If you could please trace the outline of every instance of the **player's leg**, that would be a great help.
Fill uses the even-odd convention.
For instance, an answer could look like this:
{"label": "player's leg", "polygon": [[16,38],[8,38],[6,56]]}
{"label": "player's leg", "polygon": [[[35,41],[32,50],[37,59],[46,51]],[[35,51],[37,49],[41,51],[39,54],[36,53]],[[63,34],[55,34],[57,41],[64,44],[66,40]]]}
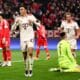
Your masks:
{"label": "player's leg", "polygon": [[7,66],[11,66],[11,51],[9,46],[8,46],[4,49],[6,49],[6,53],[7,61]]}
{"label": "player's leg", "polygon": [[38,60],[40,52],[40,47],[41,46],[37,45],[36,53],[35,60]]}
{"label": "player's leg", "polygon": [[[2,42],[0,38],[0,49],[2,49]],[[2,66],[2,61],[0,61],[0,66]]]}
{"label": "player's leg", "polygon": [[4,61],[2,66],[11,66],[11,52],[9,47],[5,47],[5,49],[4,47],[2,51],[3,53],[3,59]]}
{"label": "player's leg", "polygon": [[29,67],[29,62],[28,58],[27,51],[26,51],[21,52],[23,53],[24,62],[25,68],[25,76],[28,77],[28,72],[29,68],[28,65]]}
{"label": "player's leg", "polygon": [[32,76],[32,72],[33,64],[33,48],[28,48],[29,58],[29,76]]}
{"label": "player's leg", "polygon": [[37,42],[37,46],[36,53],[35,60],[38,60],[40,52],[41,41],[38,39]]}
{"label": "player's leg", "polygon": [[44,48],[47,55],[47,58],[45,59],[49,60],[50,59],[50,55],[48,47],[47,41],[44,41]]}
{"label": "player's leg", "polygon": [[63,72],[80,72],[80,65],[76,65],[73,69],[72,67],[67,69],[63,70]]}
{"label": "player's leg", "polygon": [[44,46],[45,52],[46,50],[47,58],[45,59],[49,60],[50,58],[50,54],[48,48]]}
{"label": "player's leg", "polygon": [[75,39],[71,39],[73,40],[70,40],[71,48],[72,54],[76,59],[76,53],[77,45],[77,41]]}
{"label": "player's leg", "polygon": [[4,47],[2,43],[2,39],[0,39],[0,48],[2,48],[2,53],[3,61],[1,66],[6,66],[7,62],[5,51]]}
{"label": "player's leg", "polygon": [[33,65],[33,52],[34,42],[29,42],[27,43],[28,47],[28,54],[29,66],[29,77],[33,76],[32,75],[32,73],[33,69],[32,71]]}
{"label": "player's leg", "polygon": [[75,49],[71,49],[72,53],[72,54],[76,59],[76,50]]}
{"label": "player's leg", "polygon": [[2,67],[7,66],[7,56],[6,58],[7,54],[6,56],[6,50],[7,49],[3,48],[2,49],[3,60]]}
{"label": "player's leg", "polygon": [[26,65],[27,53],[27,51],[23,51],[22,54],[23,52],[23,57],[25,65]]}
{"label": "player's leg", "polygon": [[10,38],[7,38],[5,44],[4,43],[5,52],[7,60],[7,66],[11,66],[11,56],[10,43]]}
{"label": "player's leg", "polygon": [[28,66],[29,64],[28,60],[27,56],[28,58],[27,51],[27,42],[21,41],[21,48],[23,55],[24,62],[25,68],[25,76],[28,77]]}

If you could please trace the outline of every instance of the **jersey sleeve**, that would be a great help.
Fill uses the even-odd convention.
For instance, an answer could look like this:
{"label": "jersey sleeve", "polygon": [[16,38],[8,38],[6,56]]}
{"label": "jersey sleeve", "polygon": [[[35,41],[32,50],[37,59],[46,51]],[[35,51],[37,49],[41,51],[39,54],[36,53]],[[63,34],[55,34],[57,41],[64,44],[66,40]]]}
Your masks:
{"label": "jersey sleeve", "polygon": [[60,32],[63,32],[64,31],[65,23],[63,20],[61,23],[60,30]]}
{"label": "jersey sleeve", "polygon": [[75,23],[75,29],[79,29],[79,27],[76,21]]}
{"label": "jersey sleeve", "polygon": [[40,26],[39,26],[37,30],[39,32],[38,35],[39,33],[42,38],[46,38],[46,31],[44,26],[42,25]]}
{"label": "jersey sleeve", "polygon": [[35,16],[31,15],[30,19],[34,24],[37,20],[37,18]]}
{"label": "jersey sleeve", "polygon": [[64,28],[64,22],[62,20],[61,25],[61,26],[59,27]]}
{"label": "jersey sleeve", "polygon": [[39,27],[40,25],[40,21],[38,21],[38,20],[34,15],[30,15],[30,21],[36,25],[36,27]]}
{"label": "jersey sleeve", "polygon": [[19,18],[16,18],[11,28],[11,32],[12,31],[16,30],[17,26],[19,26]]}

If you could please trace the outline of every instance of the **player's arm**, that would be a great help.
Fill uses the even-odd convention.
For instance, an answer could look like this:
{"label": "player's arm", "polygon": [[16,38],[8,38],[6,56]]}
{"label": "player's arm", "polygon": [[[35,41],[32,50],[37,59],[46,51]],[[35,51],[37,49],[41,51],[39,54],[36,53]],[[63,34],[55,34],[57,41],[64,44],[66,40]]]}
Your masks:
{"label": "player's arm", "polygon": [[78,39],[80,35],[80,29],[77,23],[75,23],[75,27],[76,35],[76,39]]}
{"label": "player's arm", "polygon": [[19,26],[19,20],[20,19],[16,18],[11,28],[11,30],[12,32],[16,30],[17,26]]}
{"label": "player's arm", "polygon": [[36,27],[39,27],[40,25],[40,21],[33,15],[30,16],[30,21],[36,25]]}
{"label": "player's arm", "polygon": [[80,35],[80,29],[76,29],[76,39],[78,39]]}
{"label": "player's arm", "polygon": [[62,20],[60,27],[58,29],[59,32],[64,32],[64,22]]}
{"label": "player's arm", "polygon": [[19,25],[19,20],[20,19],[16,18],[11,28],[11,34],[12,36],[16,34],[17,25],[18,27]]}

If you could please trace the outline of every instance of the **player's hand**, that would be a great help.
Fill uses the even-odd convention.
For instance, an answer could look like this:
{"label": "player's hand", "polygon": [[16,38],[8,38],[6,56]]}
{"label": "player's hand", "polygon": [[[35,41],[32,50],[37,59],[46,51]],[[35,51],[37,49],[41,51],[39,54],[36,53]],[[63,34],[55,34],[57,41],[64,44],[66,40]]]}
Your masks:
{"label": "player's hand", "polygon": [[78,39],[79,37],[80,36],[75,36],[75,39]]}
{"label": "player's hand", "polygon": [[11,37],[15,38],[16,36],[15,32],[13,30],[11,33]]}

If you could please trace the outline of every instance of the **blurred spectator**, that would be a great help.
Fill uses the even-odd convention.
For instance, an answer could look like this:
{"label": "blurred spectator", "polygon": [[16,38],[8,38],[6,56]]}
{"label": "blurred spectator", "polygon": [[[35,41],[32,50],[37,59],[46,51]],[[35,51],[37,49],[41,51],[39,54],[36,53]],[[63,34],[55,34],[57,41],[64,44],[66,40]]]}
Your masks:
{"label": "blurred spectator", "polygon": [[15,17],[19,15],[18,9],[19,9],[20,4],[25,4],[27,6],[28,12],[29,13],[33,13],[37,18],[41,20],[46,27],[46,29],[55,29],[55,27],[59,27],[60,24],[62,19],[64,19],[63,15],[64,15],[65,12],[69,12],[73,13],[74,17],[73,16],[74,20],[76,20],[78,23],[80,27],[80,0],[45,0],[47,1],[43,0],[0,0],[0,11],[3,11],[5,14],[6,19],[10,22],[11,25]]}

